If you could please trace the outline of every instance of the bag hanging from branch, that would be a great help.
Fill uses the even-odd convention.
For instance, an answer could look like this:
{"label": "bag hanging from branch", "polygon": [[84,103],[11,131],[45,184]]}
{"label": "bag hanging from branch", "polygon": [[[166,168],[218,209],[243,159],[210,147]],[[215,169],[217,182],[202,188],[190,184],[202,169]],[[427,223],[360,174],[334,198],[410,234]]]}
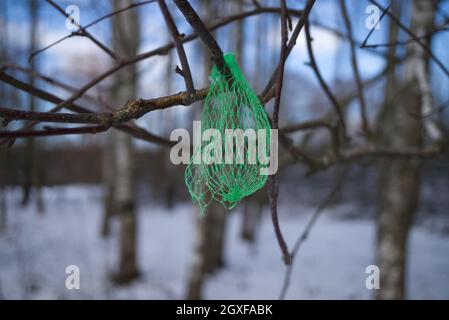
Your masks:
{"label": "bag hanging from branch", "polygon": [[233,54],[223,56],[231,74],[227,77],[220,73],[217,67],[213,67],[210,78],[210,89],[204,103],[201,119],[201,137],[194,144],[194,151],[185,172],[185,181],[193,201],[197,203],[202,215],[207,206],[214,200],[223,204],[227,209],[231,209],[243,198],[262,188],[266,183],[267,175],[261,175],[261,168],[268,168],[268,159],[270,151],[270,125],[267,115],[258,98],[247,82],[238,65]]}

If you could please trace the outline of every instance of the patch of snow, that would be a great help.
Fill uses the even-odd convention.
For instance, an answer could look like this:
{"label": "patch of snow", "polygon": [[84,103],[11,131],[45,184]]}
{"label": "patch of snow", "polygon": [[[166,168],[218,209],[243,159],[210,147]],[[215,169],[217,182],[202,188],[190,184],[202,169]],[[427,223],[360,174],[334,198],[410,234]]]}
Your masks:
{"label": "patch of snow", "polygon": [[[20,189],[9,189],[7,193],[8,205],[8,228],[0,236],[0,298],[13,299],[171,299],[184,297],[193,250],[193,240],[195,231],[194,214],[191,203],[179,205],[171,212],[149,204],[141,206],[138,213],[139,227],[138,253],[142,277],[128,286],[113,286],[108,279],[117,264],[118,232],[117,221],[113,220],[112,233],[109,239],[102,239],[99,234],[102,215],[102,193],[100,188],[82,185],[44,189],[46,211],[41,217],[32,205],[23,209],[20,205]],[[323,213],[297,256],[287,299],[370,299],[374,292],[365,288],[365,268],[374,262],[375,224],[370,220],[336,219],[331,210],[354,210],[349,206],[338,206]],[[230,213],[225,251],[226,265],[224,269],[208,279],[205,288],[205,296],[209,299],[277,299],[281,287],[285,270],[267,211],[264,216],[255,247],[240,242],[239,235],[241,219],[240,212]],[[412,230],[409,254],[408,294],[411,299],[449,299],[449,237],[432,233],[424,227],[416,227]],[[283,214],[280,223],[290,246],[302,230],[314,208],[295,209],[307,213],[299,215]],[[65,288],[65,268],[72,264],[80,267],[81,290],[69,290]],[[290,205],[279,209],[284,211],[294,209]]]}

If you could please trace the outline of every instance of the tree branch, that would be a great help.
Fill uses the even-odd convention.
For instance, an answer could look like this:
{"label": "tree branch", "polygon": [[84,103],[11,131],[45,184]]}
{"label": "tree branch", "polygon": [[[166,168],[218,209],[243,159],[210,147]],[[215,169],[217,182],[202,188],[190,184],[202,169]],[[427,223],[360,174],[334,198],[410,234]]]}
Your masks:
{"label": "tree branch", "polygon": [[[140,2],[136,3],[133,3],[119,10],[114,11],[97,19],[86,25],[81,28],[85,30],[100,22],[101,21],[123,12],[140,6],[155,2],[157,0],[147,0],[145,1]],[[37,55],[47,50],[69,38],[73,37],[74,36],[84,36],[79,32],[73,32],[69,34],[38,50],[32,53],[29,57],[28,61],[30,61]]]}
{"label": "tree branch", "polygon": [[292,262],[287,268],[284,276],[284,280],[283,284],[279,298],[281,300],[285,299],[290,283],[291,279],[291,275],[293,268],[293,264],[296,257],[302,245],[308,237],[313,227],[323,211],[331,202],[333,200],[340,189],[344,181],[348,171],[348,167],[345,167],[342,172],[339,176],[334,186],[324,200],[318,207],[306,225],[304,229],[296,241],[292,250],[291,254]]}
{"label": "tree branch", "polygon": [[370,130],[366,112],[367,108],[364,93],[363,83],[360,75],[358,63],[355,43],[353,34],[352,27],[346,7],[345,0],[340,0],[340,6],[344,20],[350,44],[351,52],[351,59],[352,67],[354,75],[356,82],[359,101],[360,106],[360,110],[362,121],[362,130],[366,136],[370,136]]}
{"label": "tree branch", "polygon": [[218,69],[222,74],[226,76],[230,75],[230,71],[227,65],[224,60],[223,53],[221,49],[216,41],[188,1],[186,0],[173,0],[188,22],[196,32],[200,38],[209,50],[213,60]]}
{"label": "tree branch", "polygon": [[445,74],[448,78],[449,76],[449,71],[439,58],[435,56],[435,55],[432,51],[426,44],[398,19],[395,15],[388,11],[380,5],[377,1],[373,0],[369,0],[369,3],[370,2],[386,12],[386,13],[394,23],[395,23],[409,35],[429,56],[440,68]]}
{"label": "tree branch", "polygon": [[[279,129],[278,121],[284,74],[286,55],[286,49],[288,37],[287,25],[286,4],[285,0],[281,0],[281,45],[278,77],[276,85],[276,92],[272,120],[272,129]],[[273,175],[269,176],[269,182],[268,197],[270,202],[271,216],[277,240],[283,255],[284,264],[288,265],[291,263],[291,259],[288,248],[281,231],[278,219],[277,205],[278,193],[278,186],[276,173]]]}
{"label": "tree branch", "polygon": [[44,130],[30,130],[8,131],[0,131],[0,137],[17,138],[34,137],[55,136],[77,134],[94,134],[107,131],[110,127],[110,125],[97,125],[95,126],[87,126],[68,128],[44,127]]}
{"label": "tree branch", "polygon": [[367,43],[369,39],[374,32],[376,28],[380,23],[386,14],[387,12],[390,8],[390,6],[387,6],[383,11],[379,19],[369,32],[364,40],[360,46],[360,48],[367,48]]}
{"label": "tree branch", "polygon": [[[169,44],[147,52],[145,52],[134,57],[127,59],[121,60],[121,62],[107,70],[90,81],[76,91],[67,99],[61,102],[50,111],[56,112],[66,107],[71,105],[79,98],[84,95],[87,91],[107,78],[116,72],[127,66],[149,58],[158,55],[163,55],[175,47],[173,43],[169,43]],[[280,13],[280,8],[259,8],[254,10],[238,14],[225,18],[211,26],[208,30],[212,31],[222,27],[232,22],[255,15],[265,13]],[[190,42],[198,37],[198,33],[192,33],[181,40],[182,43]],[[302,12],[297,10],[289,10],[289,13],[293,15],[302,15]],[[269,101],[271,98],[265,98],[261,100],[265,102]],[[29,128],[35,125],[37,123],[31,123]]]}
{"label": "tree branch", "polygon": [[[308,0],[303,11],[302,11],[298,22],[293,32],[290,37],[290,39],[286,48],[285,59],[288,57],[293,48],[296,44],[297,39],[309,16],[311,10],[316,0]],[[273,72],[270,78],[261,95],[262,97],[261,101],[265,102],[269,101],[275,95],[274,90],[275,84],[280,66],[278,65]],[[287,11],[290,13],[290,10]]]}
{"label": "tree branch", "polygon": [[[12,77],[3,72],[0,72],[0,80],[22,90],[23,91],[33,95],[46,101],[58,104],[64,101],[64,100],[52,94],[40,89],[34,87]],[[173,142],[170,141],[153,134],[137,126],[126,123],[116,126],[117,129],[124,131],[130,134],[134,137],[142,140],[168,146],[172,146]],[[79,113],[91,113],[91,111],[74,103],[67,106],[67,108],[72,111]],[[39,122],[34,121],[21,129],[27,131]],[[164,97],[161,101],[172,100]],[[3,144],[9,140],[2,140],[0,144]]]}
{"label": "tree branch", "polygon": [[159,5],[172,38],[178,54],[182,69],[182,75],[184,79],[187,93],[190,98],[194,98],[195,90],[191,73],[188,61],[183,45],[181,41],[183,37],[179,32],[173,19],[166,5],[164,0],[158,0]]}
{"label": "tree branch", "polygon": [[336,112],[342,127],[343,132],[346,137],[346,127],[342,109],[338,101],[323,78],[316,62],[313,50],[312,42],[313,40],[310,33],[310,26],[307,21],[305,27],[306,35],[306,39],[307,49],[310,61],[310,66],[313,70],[323,90],[326,94],[328,98],[331,102]]}
{"label": "tree branch", "polygon": [[[119,60],[115,53],[110,49],[93,36],[87,31],[76,21],[72,20],[72,22],[80,29],[74,33],[77,35],[84,36],[88,38],[106,53],[115,60]],[[68,18],[72,17],[63,10],[65,9],[63,9],[52,0],[46,0],[46,1],[67,18]],[[32,59],[33,55],[32,56],[31,54],[30,59]]]}

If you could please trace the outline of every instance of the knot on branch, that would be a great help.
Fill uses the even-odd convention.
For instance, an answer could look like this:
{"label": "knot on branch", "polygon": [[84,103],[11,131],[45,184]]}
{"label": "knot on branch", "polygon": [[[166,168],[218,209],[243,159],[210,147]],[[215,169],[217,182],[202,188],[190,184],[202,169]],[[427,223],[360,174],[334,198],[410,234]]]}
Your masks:
{"label": "knot on branch", "polygon": [[112,125],[115,126],[129,121],[135,119],[137,119],[142,116],[145,112],[141,106],[142,106],[143,99],[132,99],[134,100],[129,100],[124,107],[113,113],[112,118]]}
{"label": "knot on branch", "polygon": [[182,104],[186,106],[188,106],[195,102],[197,98],[197,94],[196,90],[192,90],[194,91],[190,94],[187,92],[186,91],[182,100]]}

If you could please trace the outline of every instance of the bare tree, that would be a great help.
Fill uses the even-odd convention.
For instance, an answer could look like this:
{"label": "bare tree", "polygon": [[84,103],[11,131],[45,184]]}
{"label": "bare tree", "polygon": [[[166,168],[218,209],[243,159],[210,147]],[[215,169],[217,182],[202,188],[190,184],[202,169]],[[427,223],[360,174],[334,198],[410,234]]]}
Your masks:
{"label": "bare tree", "polygon": [[[224,207],[219,203],[214,201],[206,208],[203,217],[197,211],[195,215],[197,232],[196,233],[194,256],[188,281],[188,286],[187,299],[198,299],[202,298],[202,288],[207,275],[212,273],[224,265],[224,245],[225,237],[226,215],[227,213]],[[202,0],[202,6],[206,24],[212,23],[211,18],[216,11],[218,3],[216,1]],[[204,72],[204,81],[207,82],[212,68],[212,62],[204,48],[203,58]]]}
{"label": "bare tree", "polygon": [[[183,44],[199,38],[207,51],[203,62],[206,81],[213,63],[222,74],[228,75],[229,69],[224,60],[223,53],[214,36],[214,31],[232,22],[262,14],[272,14],[277,24],[281,20],[281,42],[279,60],[277,50],[268,64],[272,72],[259,96],[260,102],[265,105],[274,98],[275,103],[271,117],[272,127],[279,130],[279,142],[283,158],[288,157],[288,164],[303,163],[309,176],[342,163],[348,164],[380,158],[378,247],[377,256],[382,276],[379,298],[402,298],[404,294],[404,282],[407,236],[419,194],[421,159],[441,154],[443,149],[439,142],[442,138],[437,126],[431,121],[423,121],[421,114],[432,109],[432,99],[428,70],[430,59],[449,76],[449,71],[429,48],[430,37],[435,13],[435,1],[414,0],[411,28],[407,29],[397,17],[398,11],[389,12],[383,8],[384,12],[398,28],[390,26],[391,47],[396,46],[397,28],[403,29],[409,37],[406,57],[399,57],[392,47],[387,55],[377,52],[379,56],[387,59],[389,66],[370,79],[364,80],[359,73],[355,39],[349,15],[342,7],[347,32],[327,28],[339,37],[350,42],[353,68],[358,90],[343,97],[336,95],[323,76],[314,54],[309,15],[316,1],[308,0],[302,11],[289,9],[286,1],[281,1],[280,8],[262,6],[258,1],[252,1],[255,7],[243,13],[234,14],[212,21],[211,17],[217,12],[212,1],[202,1],[204,21],[196,13],[187,0],[173,0],[176,5],[195,32],[184,36],[179,33],[164,0],[158,1],[173,40],[161,47],[137,55],[138,38],[138,14],[130,10],[135,7],[129,0],[126,7],[119,8],[119,0],[114,0],[114,12],[85,26],[79,25],[79,32],[65,37],[85,36],[114,61],[112,66],[71,93],[70,97],[64,100],[49,91],[38,88],[32,83],[26,83],[10,74],[11,66],[1,66],[0,80],[34,96],[55,104],[47,113],[0,107],[0,116],[6,120],[28,121],[27,125],[17,130],[0,130],[1,144],[11,144],[18,138],[105,132],[112,128],[109,160],[109,174],[104,176],[108,183],[109,207],[105,213],[116,212],[120,219],[120,261],[116,280],[123,283],[137,276],[135,181],[133,174],[133,147],[131,137],[170,147],[171,142],[136,125],[133,121],[153,111],[165,109],[178,105],[189,106],[205,98],[210,88],[195,89]],[[324,117],[302,122],[279,128],[279,122],[284,66],[304,28],[310,67],[328,101],[330,112]],[[196,213],[197,231],[196,248],[188,288],[188,298],[201,298],[204,279],[222,265],[226,215],[224,208],[214,203],[207,208],[204,219]],[[177,51],[182,69],[176,70],[185,79],[186,91],[150,99],[136,98],[137,73],[135,63],[169,52],[173,47]],[[350,119],[345,111],[350,103],[357,98],[367,106],[368,100],[362,96],[374,82],[387,76],[388,88],[385,94],[385,105],[380,118],[379,139],[375,142],[366,136],[351,141],[346,124]],[[287,267],[287,275],[291,272],[293,260],[323,207],[318,209],[305,233],[301,234],[296,245],[288,247],[282,235],[277,212],[278,185],[274,176],[270,181],[269,198],[275,235]],[[92,88],[111,76],[113,81],[111,102],[121,106],[114,111],[100,112],[86,108],[80,100]],[[312,131],[324,128],[329,134],[329,143],[318,153],[308,151],[303,144],[295,145],[289,134],[302,130]],[[113,31],[114,49],[110,49],[85,29],[100,21],[114,16]],[[43,129],[32,129],[39,122],[82,124],[77,127],[49,126]],[[395,74],[394,67],[404,62],[403,72]],[[363,119],[365,129],[370,128],[368,112]],[[65,11],[51,0],[46,1],[65,15]],[[375,46],[368,47],[365,41],[361,47],[374,52]],[[427,143],[423,138],[424,129],[432,143]],[[59,42],[32,53],[32,57]],[[58,82],[53,79],[45,78],[52,86]],[[284,296],[288,287],[289,276],[286,276]],[[279,39],[274,33],[266,32],[268,37]],[[298,18],[293,28],[292,17]],[[375,0],[368,0],[379,6]],[[71,113],[61,111],[67,108]]]}
{"label": "bare tree", "polygon": [[[165,178],[164,184],[165,192],[165,205],[167,209],[172,209],[174,205],[175,198],[176,185],[175,176],[173,170],[173,166],[170,160],[170,149],[163,149],[162,152],[163,152]],[[166,94],[168,95],[172,93],[173,81],[173,72],[175,69],[173,65],[174,61],[172,52],[170,52],[166,55],[168,56],[166,68],[165,80]],[[169,126],[166,124],[172,124],[175,120],[175,115],[173,111],[168,109],[166,113],[161,114],[162,122],[161,121],[162,131],[166,137],[169,135]]]}
{"label": "bare tree", "polygon": [[[22,197],[22,205],[25,205],[29,203],[31,190],[34,188],[37,202],[38,212],[43,213],[43,203],[41,191],[41,183],[42,177],[40,167],[40,161],[38,153],[39,147],[36,140],[31,137],[26,140],[24,170],[24,179],[22,187],[23,192]],[[38,43],[38,28],[39,2],[36,0],[29,1],[30,25],[30,35],[29,54],[32,54],[36,50]],[[33,95],[29,95],[29,107],[32,112],[36,110],[36,99]],[[30,62],[31,66],[31,70],[36,71],[36,60],[34,59]],[[29,79],[30,86],[34,86],[35,78],[30,74]]]}
{"label": "bare tree", "polygon": [[114,140],[115,136],[111,134],[106,138],[105,145],[103,149],[102,158],[102,180],[104,196],[103,197],[103,213],[101,226],[100,233],[103,237],[108,237],[110,234],[110,224],[112,216],[116,213],[116,207],[114,199],[115,191],[115,168],[116,168],[114,152]]}
{"label": "bare tree", "polygon": [[[381,161],[379,176],[379,196],[377,242],[377,262],[381,272],[381,287],[377,294],[378,299],[403,299],[406,295],[405,279],[406,275],[407,247],[410,228],[419,200],[421,181],[421,159],[413,157],[404,159],[386,159]],[[407,51],[410,57],[406,62],[402,73],[399,78],[395,78],[394,69],[390,71],[387,84],[386,101],[380,120],[380,132],[379,143],[383,146],[400,149],[407,147],[421,148],[423,143],[423,124],[420,115],[423,110],[423,103],[426,99],[425,94],[431,94],[420,89],[419,68],[424,65],[424,71],[428,68],[428,56],[417,43],[413,42],[408,45]],[[414,0],[412,5],[411,24],[410,31],[420,37],[426,35],[432,30],[437,1]],[[395,44],[397,36],[397,26],[392,22],[390,33],[390,42]],[[390,60],[396,58],[394,45],[389,53],[390,65],[395,64]],[[400,13],[396,2],[392,4],[397,7],[395,12]],[[429,45],[430,38],[425,38],[426,44]],[[426,75],[424,81],[428,81]]]}
{"label": "bare tree", "polygon": [[[114,196],[114,204],[120,223],[120,238],[119,261],[118,270],[114,278],[118,283],[126,283],[137,277],[139,273],[137,263],[137,212],[135,194],[135,176],[134,167],[133,144],[132,140],[130,136],[121,132],[114,132],[113,135],[114,165],[115,165],[113,178],[114,182],[113,192]],[[139,14],[135,11],[128,11],[120,15],[116,16],[113,20],[113,42],[114,52],[119,56],[131,57],[136,55],[138,49],[140,36],[139,27]],[[132,97],[136,96],[137,92],[138,78],[136,65],[132,65],[121,71],[116,73],[113,79],[113,89],[111,93],[114,101],[122,101],[123,104]],[[133,2],[129,0],[124,1],[114,0],[113,4],[114,10],[118,10],[125,4],[129,5]]]}

